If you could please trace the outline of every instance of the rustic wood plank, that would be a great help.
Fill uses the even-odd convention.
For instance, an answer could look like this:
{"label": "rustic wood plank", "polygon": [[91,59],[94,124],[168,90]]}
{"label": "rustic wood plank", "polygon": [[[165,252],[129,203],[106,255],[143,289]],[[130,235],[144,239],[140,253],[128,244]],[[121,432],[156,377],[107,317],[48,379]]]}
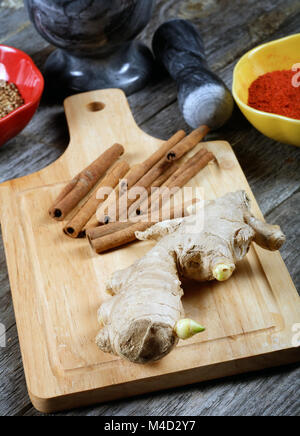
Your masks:
{"label": "rustic wood plank", "polygon": [[282,256],[290,272],[299,294],[300,294],[300,277],[299,273],[300,269],[300,228],[299,223],[300,201],[300,191],[299,189],[295,194],[290,196],[287,200],[282,203],[278,207],[274,209],[267,215],[267,218],[270,222],[275,223],[283,227],[287,235],[287,240],[281,251]]}
{"label": "rustic wood plank", "polygon": [[[56,414],[58,416],[104,416],[108,417],[129,416],[171,416],[175,417],[184,416],[298,416],[300,412],[298,394],[300,385],[299,381],[300,369],[295,365],[279,368],[257,373],[243,375],[191,386],[174,390],[145,395],[136,399],[129,399],[115,402],[101,406]],[[31,407],[23,414],[26,416],[42,416]]]}
{"label": "rustic wood plank", "polygon": [[[298,0],[264,0],[260,2],[253,0],[223,0],[222,5],[216,0],[191,0],[185,1],[159,0],[152,21],[141,37],[149,42],[156,27],[166,19],[175,16],[193,19],[202,30],[211,66],[225,78],[230,86],[232,70],[236,59],[246,51],[261,42],[299,31],[300,5]],[[299,210],[299,205],[292,194],[298,192],[299,184],[299,149],[277,144],[263,137],[250,127],[247,122],[238,118],[238,128],[231,124],[214,136],[225,138],[237,144],[235,150],[255,194],[264,211],[274,222],[278,219],[293,242],[283,248],[283,255],[299,290],[299,266],[295,260],[298,254],[299,234],[290,221],[294,215],[291,211]],[[37,115],[24,132],[0,150],[0,181],[20,176],[38,170],[52,162],[64,151],[69,140],[62,110],[58,104],[50,106],[45,98]],[[14,414],[18,412],[32,411],[26,392],[9,292],[9,287],[2,245],[0,251],[0,300],[1,304],[0,321],[7,323],[10,338],[9,351],[0,349],[0,393],[0,414]],[[137,121],[147,131],[155,136],[166,137],[178,126],[183,127],[183,123],[177,108],[175,86],[166,78],[161,82],[156,80],[144,90],[130,97],[130,103]],[[4,1],[0,1],[0,43],[13,45],[27,51],[40,67],[52,49],[35,31],[30,23],[23,7],[17,10],[1,7]],[[165,394],[171,397],[166,401],[164,394],[145,397],[144,408],[150,404],[153,415],[162,410],[171,411],[174,404],[189,401],[189,388]],[[276,374],[280,375],[273,396],[267,396],[266,402],[278,404],[274,399],[281,398],[285,388],[284,383],[296,384],[300,372],[288,370],[284,373],[276,369]],[[263,373],[261,381],[254,375],[249,394],[253,399],[253,411],[264,410],[268,413],[273,407],[254,405],[255,398],[254,393],[264,397],[273,382],[272,375],[268,387]],[[211,404],[219,406],[219,411],[224,410],[225,398],[221,401],[224,392],[221,388],[223,382],[215,382],[207,386],[215,386],[215,398],[209,388],[207,402],[211,397]],[[297,398],[286,399],[284,414],[296,413]],[[131,413],[138,411],[139,400],[129,400]],[[110,414],[114,407],[109,405],[93,412]],[[244,403],[248,390],[241,389],[240,403]],[[237,391],[239,386],[247,376],[236,377]],[[5,384],[8,369],[15,375]],[[120,402],[118,413],[126,409],[126,402]],[[246,407],[237,406],[237,414],[246,412]],[[226,379],[223,384],[228,387]]]}
{"label": "rustic wood plank", "polygon": [[[6,348],[0,348],[0,390],[1,394],[0,405],[0,416],[10,415],[14,415],[16,414],[30,403],[26,388],[25,380],[19,347],[18,338],[15,323],[6,331],[7,340],[7,344]],[[13,320],[13,313],[9,318]],[[8,310],[12,310],[11,305]],[[1,313],[1,322],[3,322]]]}
{"label": "rustic wood plank", "polygon": [[0,322],[5,326],[6,332],[6,348],[0,348],[0,416],[9,414],[13,415],[29,404],[29,400],[26,389],[25,380],[21,358],[17,333],[13,309],[11,299],[10,289],[4,252],[2,238],[1,236],[0,241]]}

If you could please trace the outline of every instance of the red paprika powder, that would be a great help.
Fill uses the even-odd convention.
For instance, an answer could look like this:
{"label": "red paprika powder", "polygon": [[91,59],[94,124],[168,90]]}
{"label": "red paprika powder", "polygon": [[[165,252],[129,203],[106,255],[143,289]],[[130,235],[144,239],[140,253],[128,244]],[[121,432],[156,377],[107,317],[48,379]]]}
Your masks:
{"label": "red paprika powder", "polygon": [[291,70],[284,70],[282,71],[275,71],[258,77],[252,84],[249,89],[249,96],[248,105],[261,111],[272,113],[300,120],[300,84],[296,79],[296,73]]}

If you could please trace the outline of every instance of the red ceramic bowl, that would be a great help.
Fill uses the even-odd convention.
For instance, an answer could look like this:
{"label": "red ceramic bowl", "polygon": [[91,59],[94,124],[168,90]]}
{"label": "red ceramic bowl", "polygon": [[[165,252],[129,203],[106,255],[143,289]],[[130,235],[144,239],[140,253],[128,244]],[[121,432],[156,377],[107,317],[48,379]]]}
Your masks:
{"label": "red ceramic bowl", "polygon": [[44,89],[44,80],[42,75],[30,57],[22,51],[11,47],[0,45],[0,79],[15,83],[17,86],[25,102],[25,104],[4,117],[0,119],[0,146],[20,133],[30,121],[37,109]]}

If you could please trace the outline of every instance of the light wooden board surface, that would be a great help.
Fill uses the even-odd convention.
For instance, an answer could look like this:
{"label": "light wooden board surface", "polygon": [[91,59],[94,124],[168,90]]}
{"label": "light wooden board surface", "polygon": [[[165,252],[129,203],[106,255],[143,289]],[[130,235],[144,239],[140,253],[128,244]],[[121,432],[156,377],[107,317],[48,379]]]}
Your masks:
{"label": "light wooden board surface", "polygon": [[[181,344],[176,350],[161,361],[150,365],[138,366],[99,351],[94,342],[98,329],[96,313],[99,306],[106,298],[104,283],[114,271],[127,267],[144,254],[152,245],[148,242],[134,244],[101,256],[94,255],[86,240],[75,241],[65,236],[62,231],[64,224],[53,221],[48,217],[48,209],[64,184],[115,142],[123,144],[127,153],[123,156],[132,164],[139,162],[158,148],[162,142],[146,134],[136,125],[124,94],[118,90],[104,90],[71,97],[64,103],[70,131],[70,145],[58,161],[38,173],[0,185],[1,223],[25,372],[29,394],[35,407],[44,412],[49,412],[190,383],[295,361],[300,357],[299,350],[292,347],[293,325],[300,321],[300,303],[298,295],[279,253],[270,253],[254,246],[247,259],[241,263],[233,279],[224,284],[213,283],[203,285],[195,284],[186,286],[184,304],[187,315],[206,325],[207,332]],[[261,214],[230,145],[225,142],[207,142],[207,148],[216,155],[218,164],[211,164],[192,181],[192,186],[201,186],[206,199],[215,198],[233,190],[246,189],[253,201],[253,209],[257,216]],[[95,112],[90,110],[93,102],[101,102],[105,109]]]}
{"label": "light wooden board surface", "polygon": [[[298,364],[252,374],[246,374],[158,393],[63,413],[65,415],[148,415],[252,415],[296,415],[300,413],[299,391],[300,387],[300,369]],[[299,32],[300,5],[298,0],[223,0],[196,1],[192,0],[157,0],[153,19],[141,36],[149,45],[154,31],[160,23],[175,16],[192,19],[203,35],[210,65],[231,87],[232,71],[235,63],[245,51],[267,41]],[[298,291],[300,288],[300,231],[299,225],[300,197],[300,149],[277,143],[261,135],[236,113],[231,123],[212,136],[217,139],[226,139],[234,145],[237,156],[264,214],[270,222],[278,222],[283,228],[289,239],[281,251]],[[30,124],[23,132],[0,149],[0,182],[34,172],[53,162],[65,149],[68,143],[68,134],[63,110],[59,101],[54,103],[45,96],[38,112]],[[31,405],[26,388],[12,303],[2,239],[0,237],[0,322],[6,326],[6,348],[0,348],[0,415],[40,415]],[[159,76],[143,90],[130,97],[129,102],[137,122],[148,133],[165,139],[177,130],[185,126],[176,102],[176,88],[170,79]],[[29,53],[40,68],[53,48],[39,36],[29,21],[24,7],[16,9],[8,7],[8,2],[0,1],[0,35],[1,43],[17,47]]]}

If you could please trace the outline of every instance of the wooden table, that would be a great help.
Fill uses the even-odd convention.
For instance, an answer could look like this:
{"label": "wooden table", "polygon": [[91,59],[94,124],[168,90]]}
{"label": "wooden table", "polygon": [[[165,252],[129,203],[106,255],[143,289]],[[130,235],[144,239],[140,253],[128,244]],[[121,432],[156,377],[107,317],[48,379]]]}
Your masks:
{"label": "wooden table", "polygon": [[[300,385],[300,371],[298,365],[285,367],[181,388],[66,413],[70,415],[138,416],[233,415],[300,415],[299,389]],[[300,23],[300,4],[298,0],[172,0],[158,0],[152,21],[140,37],[149,43],[156,27],[168,18],[177,17],[192,19],[200,28],[204,38],[211,67],[231,86],[233,67],[244,52],[261,43],[298,32]],[[287,235],[287,242],[281,252],[297,288],[300,289],[300,232],[299,228],[300,194],[300,148],[277,143],[259,134],[237,111],[231,123],[210,137],[227,140],[233,144],[237,155],[266,218],[281,225]],[[51,103],[44,98],[38,112],[28,127],[17,137],[0,149],[0,182],[35,172],[57,159],[68,145],[68,134],[62,105]],[[40,415],[33,408],[27,395],[11,298],[2,238],[0,244],[0,323],[5,324],[7,344],[5,348],[0,348],[0,415]],[[129,100],[134,115],[141,128],[157,137],[166,138],[180,128],[187,128],[178,110],[175,85],[168,77],[156,79],[145,89],[131,96]],[[22,0],[0,0],[0,44],[15,46],[28,53],[40,68],[53,49],[38,35],[29,21]]]}

